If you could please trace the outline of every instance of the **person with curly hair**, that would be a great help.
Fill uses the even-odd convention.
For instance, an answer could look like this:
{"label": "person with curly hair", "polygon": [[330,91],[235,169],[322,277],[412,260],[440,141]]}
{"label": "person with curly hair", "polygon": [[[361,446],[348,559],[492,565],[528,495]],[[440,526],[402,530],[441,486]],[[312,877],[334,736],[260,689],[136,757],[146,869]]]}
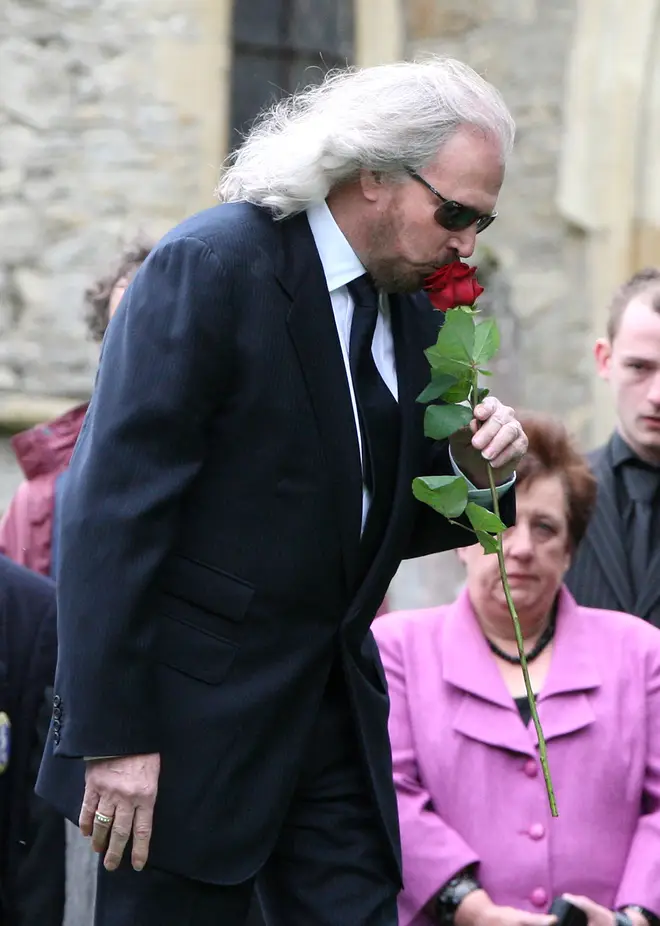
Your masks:
{"label": "person with curly hair", "polygon": [[[24,477],[0,522],[0,552],[14,561],[46,576],[54,575],[56,563],[56,546],[53,528],[57,517],[57,497],[89,403],[83,403],[48,423],[43,423],[15,435],[11,442]],[[136,239],[123,250],[109,271],[89,286],[84,295],[85,319],[91,337],[99,343],[131,280],[151,251],[152,245],[148,240]]]}

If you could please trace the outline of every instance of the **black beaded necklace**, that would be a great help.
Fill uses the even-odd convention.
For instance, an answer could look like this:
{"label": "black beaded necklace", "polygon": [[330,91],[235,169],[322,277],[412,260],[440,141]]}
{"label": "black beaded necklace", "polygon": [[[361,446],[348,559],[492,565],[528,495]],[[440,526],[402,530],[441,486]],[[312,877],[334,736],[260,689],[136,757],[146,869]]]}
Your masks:
{"label": "black beaded necklace", "polygon": [[[535,645],[526,656],[527,663],[532,663],[547,647],[554,637],[556,624],[556,607],[553,610],[549,624],[537,641]],[[500,658],[511,664],[520,665],[521,663],[519,656],[513,656],[499,648],[493,641],[486,637],[487,642],[489,647],[494,654]]]}

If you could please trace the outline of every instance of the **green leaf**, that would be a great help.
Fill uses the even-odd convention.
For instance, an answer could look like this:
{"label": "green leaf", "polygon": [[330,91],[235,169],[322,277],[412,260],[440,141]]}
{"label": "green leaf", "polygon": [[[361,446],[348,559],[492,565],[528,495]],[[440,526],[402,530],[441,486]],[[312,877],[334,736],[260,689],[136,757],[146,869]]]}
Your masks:
{"label": "green leaf", "polygon": [[424,404],[440,398],[451,387],[457,382],[456,377],[450,374],[442,373],[437,374],[433,371],[431,381],[417,398],[417,402]]}
{"label": "green leaf", "polygon": [[463,476],[433,476],[429,477],[418,477],[413,480],[413,495],[420,501],[428,505],[441,514],[448,518],[454,519],[462,515],[466,508],[468,496],[467,484]]}
{"label": "green leaf", "polygon": [[469,396],[471,391],[472,385],[471,377],[467,376],[459,380],[442,395],[443,401],[447,403],[459,403],[465,401]]}
{"label": "green leaf", "polygon": [[494,537],[490,534],[483,531],[475,531],[478,541],[482,546],[486,554],[497,553],[498,547],[498,542],[496,537]]}
{"label": "green leaf", "polygon": [[462,405],[433,405],[426,409],[424,421],[424,431],[426,436],[436,440],[442,440],[469,424],[473,416],[470,408]]}
{"label": "green leaf", "polygon": [[488,509],[484,507],[471,502],[466,507],[465,512],[476,532],[477,531],[496,533],[500,533],[506,530],[506,526],[496,514]]}
{"label": "green leaf", "polygon": [[478,372],[482,375],[487,376],[491,376],[493,375],[491,371],[484,369],[479,368]]}
{"label": "green leaf", "polygon": [[490,390],[486,388],[479,388],[477,395],[477,404],[481,403],[490,393]]}
{"label": "green leaf", "polygon": [[470,366],[472,361],[475,339],[475,323],[472,316],[460,311],[448,311],[445,316],[445,320],[437,338],[436,345],[428,350],[435,356]]}
{"label": "green leaf", "polygon": [[485,319],[476,325],[474,347],[473,360],[476,365],[481,365],[487,363],[497,352],[499,348],[499,334],[496,323],[494,319]]}
{"label": "green leaf", "polygon": [[471,366],[468,362],[456,360],[445,356],[437,351],[436,346],[428,349],[424,352],[434,373],[451,375],[455,378],[461,378],[471,372]]}

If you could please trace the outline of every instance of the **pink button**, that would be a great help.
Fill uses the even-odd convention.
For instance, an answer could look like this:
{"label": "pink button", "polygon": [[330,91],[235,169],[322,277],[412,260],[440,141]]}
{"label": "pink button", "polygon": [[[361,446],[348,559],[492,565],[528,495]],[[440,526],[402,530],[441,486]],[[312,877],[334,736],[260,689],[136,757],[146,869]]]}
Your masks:
{"label": "pink button", "polygon": [[533,904],[538,907],[545,907],[548,900],[548,895],[544,888],[538,887],[532,891],[530,899]]}
{"label": "pink button", "polygon": [[533,760],[530,759],[525,763],[524,768],[524,772],[528,777],[533,778],[538,775],[538,770],[537,763]]}
{"label": "pink button", "polygon": [[529,836],[535,840],[539,840],[543,838],[545,834],[545,829],[543,825],[539,823],[534,823],[536,824],[531,825],[529,831]]}

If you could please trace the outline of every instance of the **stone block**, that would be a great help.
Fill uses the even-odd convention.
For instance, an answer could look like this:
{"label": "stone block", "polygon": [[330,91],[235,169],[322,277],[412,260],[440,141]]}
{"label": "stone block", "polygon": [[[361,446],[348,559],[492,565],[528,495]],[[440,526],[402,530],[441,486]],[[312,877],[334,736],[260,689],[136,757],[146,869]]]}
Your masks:
{"label": "stone block", "polygon": [[406,7],[409,37],[411,41],[427,40],[437,38],[445,40],[464,36],[479,25],[489,4],[486,0],[472,0],[469,4],[460,0],[408,0]]}

